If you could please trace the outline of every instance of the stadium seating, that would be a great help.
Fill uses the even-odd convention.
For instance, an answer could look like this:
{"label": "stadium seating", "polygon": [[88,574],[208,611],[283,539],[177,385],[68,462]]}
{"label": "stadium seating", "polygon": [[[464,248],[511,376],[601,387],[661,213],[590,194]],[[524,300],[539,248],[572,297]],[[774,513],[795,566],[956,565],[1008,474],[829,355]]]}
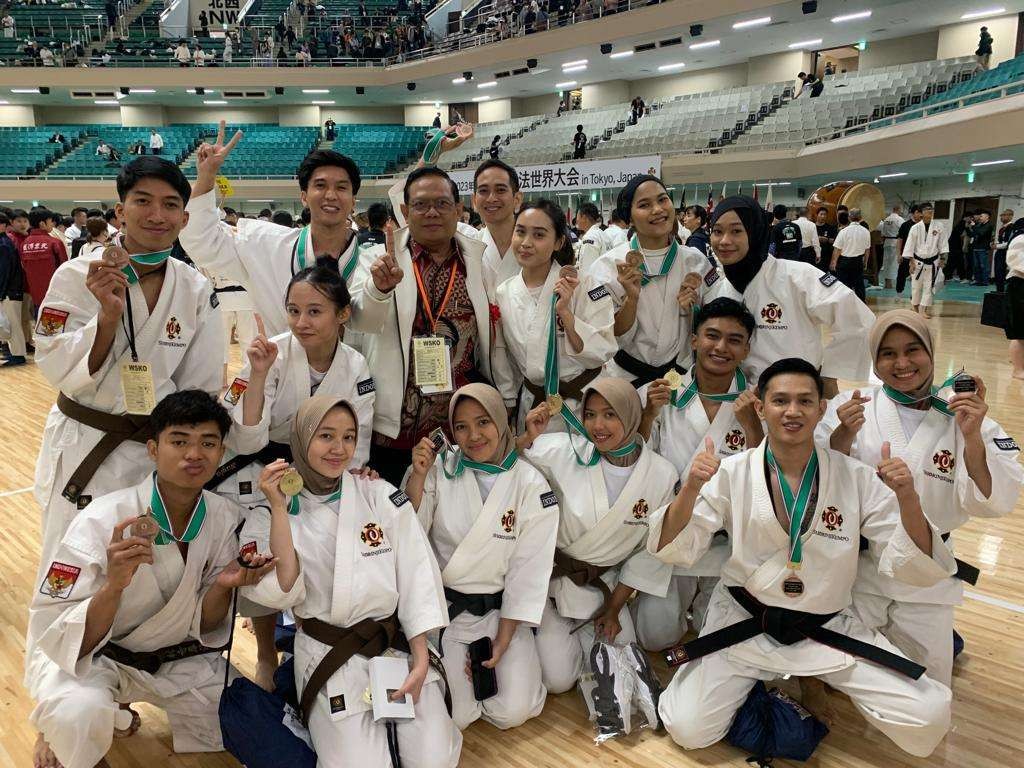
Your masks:
{"label": "stadium seating", "polygon": [[[1008,89],[1008,93],[1018,93],[1024,91],[1024,55],[1023,53],[1014,58],[1003,62],[996,68],[982,72],[968,80],[957,83],[944,92],[939,92],[922,101],[920,106],[924,107],[953,99],[959,99],[974,93],[1013,84],[1015,87]],[[999,91],[964,100],[966,106],[999,97]],[[938,110],[953,109],[955,105],[949,105]]]}
{"label": "stadium seating", "polygon": [[[67,136],[74,131],[87,130],[88,135],[81,136],[81,144],[40,174],[52,178],[58,177],[113,178],[118,174],[121,164],[130,160],[129,147],[140,140],[148,150],[150,129],[145,127],[124,127],[116,125],[101,125],[97,126],[47,126],[49,133],[59,130]],[[159,126],[159,131],[165,142],[163,156],[171,161],[180,162],[200,144],[200,137],[206,126],[192,125]],[[95,154],[100,139],[114,147],[122,155],[120,163],[111,163],[108,158]]]}
{"label": "stadium seating", "polygon": [[[21,177],[38,175],[49,164],[58,160],[77,146],[85,137],[84,126],[61,128],[53,126],[0,128],[0,177]],[[58,130],[64,134],[65,144],[50,143],[49,138]]]}
{"label": "stadium seating", "polygon": [[360,167],[362,173],[366,175],[381,175],[393,172],[419,155],[423,146],[426,127],[394,125],[338,125],[336,138],[332,148],[353,158]]}
{"label": "stadium seating", "polygon": [[460,168],[473,164],[489,156],[488,149],[496,134],[502,138],[502,158],[507,155],[509,143],[520,137],[548,119],[542,115],[536,115],[509,120],[476,124],[474,137],[461,146],[449,156],[442,156],[443,167]]}
{"label": "stadium seating", "polygon": [[[319,142],[319,129],[315,127],[285,127],[263,124],[240,124],[227,127],[228,137],[236,130],[242,130],[246,135],[222,166],[222,173],[229,178],[264,177],[276,177],[293,178],[297,167],[301,161]],[[207,125],[200,126],[203,134],[212,138],[213,130]]]}

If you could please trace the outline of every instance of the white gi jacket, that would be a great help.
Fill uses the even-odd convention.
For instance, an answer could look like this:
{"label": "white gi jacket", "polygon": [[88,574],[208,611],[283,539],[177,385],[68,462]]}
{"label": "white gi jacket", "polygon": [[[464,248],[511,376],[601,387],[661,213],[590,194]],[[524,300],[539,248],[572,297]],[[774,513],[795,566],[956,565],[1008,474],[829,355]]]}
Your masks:
{"label": "white gi jacket", "polygon": [[475,236],[484,244],[485,248],[482,257],[483,271],[485,286],[490,302],[495,303],[495,293],[497,286],[520,271],[520,266],[510,245],[506,253],[501,255],[488,228],[484,227]]}
{"label": "white gi jacket", "polygon": [[948,253],[948,239],[944,232],[941,224],[933,220],[926,231],[924,221],[919,221],[911,227],[901,257],[907,259],[918,258],[929,258]]}
{"label": "white gi jacket", "polygon": [[[283,592],[273,572],[253,587],[244,587],[241,594],[257,604],[281,610],[291,608],[298,619],[315,618],[337,627],[349,627],[366,618],[384,620],[396,612],[403,631],[408,638],[448,625],[448,619],[441,578],[428,541],[407,496],[383,480],[370,480],[344,473],[340,501],[325,503],[323,498],[301,491],[299,514],[288,517],[294,546],[300,562],[300,575],[289,592]],[[345,710],[331,715],[336,720],[373,709],[362,696],[369,684],[368,659],[356,654],[330,678],[317,697],[344,695]],[[300,631],[295,635],[295,672],[299,692],[330,648]],[[241,533],[241,542],[254,540],[247,530],[254,525],[269,533],[268,513],[250,514]],[[432,668],[426,679],[427,685],[440,679]]]}
{"label": "white gi jacket", "polygon": [[1017,235],[1010,243],[1007,249],[1006,261],[1007,263],[1008,277],[1013,277],[1024,278],[1024,236]]}
{"label": "white gi jacket", "polygon": [[800,215],[794,222],[800,229],[803,248],[813,248],[815,255],[815,260],[820,262],[821,254],[821,247],[816,225],[804,216]]}
{"label": "white gi jacket", "polygon": [[577,265],[580,272],[586,274],[600,256],[610,248],[601,229],[599,225],[595,224],[584,233],[577,244]]}

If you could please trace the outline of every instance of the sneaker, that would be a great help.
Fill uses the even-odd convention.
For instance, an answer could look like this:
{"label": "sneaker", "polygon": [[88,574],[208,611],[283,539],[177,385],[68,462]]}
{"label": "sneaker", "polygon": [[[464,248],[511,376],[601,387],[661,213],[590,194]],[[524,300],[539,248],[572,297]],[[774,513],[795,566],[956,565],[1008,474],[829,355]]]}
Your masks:
{"label": "sneaker", "polygon": [[623,733],[625,729],[622,717],[620,703],[617,699],[615,689],[615,661],[607,646],[596,641],[590,653],[590,663],[596,685],[591,694],[594,707],[597,717],[596,723],[599,736],[607,738]]}
{"label": "sneaker", "polygon": [[636,643],[632,642],[623,650],[627,658],[633,665],[636,677],[635,699],[651,727],[658,730],[662,725],[658,711],[658,704],[662,689],[661,683],[651,666],[649,659],[644,651]]}
{"label": "sneaker", "polygon": [[0,367],[12,367],[24,365],[28,362],[24,356],[10,356],[4,363],[0,364]]}

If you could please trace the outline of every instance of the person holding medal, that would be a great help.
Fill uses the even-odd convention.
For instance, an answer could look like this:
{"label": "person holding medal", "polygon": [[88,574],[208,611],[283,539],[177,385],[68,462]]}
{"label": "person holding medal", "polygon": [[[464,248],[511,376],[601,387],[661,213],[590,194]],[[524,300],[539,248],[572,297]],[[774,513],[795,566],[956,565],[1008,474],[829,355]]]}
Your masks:
{"label": "person holding medal", "polygon": [[858,573],[861,536],[867,540],[873,567],[881,573],[922,588],[937,584],[954,572],[957,565],[935,529],[927,522],[908,467],[884,450],[877,466],[873,468],[815,442],[815,430],[826,409],[822,379],[811,362],[789,357],[771,364],[759,377],[757,412],[766,425],[767,437],[757,448],[719,460],[710,439],[692,462],[683,485],[671,503],[652,514],[647,550],[665,563],[690,567],[704,555],[717,531],[727,530],[732,548],[710,602],[700,637],[664,652],[667,664],[681,667],[660,698],[659,713],[673,741],[688,749],[703,748],[723,738],[755,682],[785,676],[814,677],[846,694],[865,718],[906,752],[919,757],[929,756],[950,727],[950,688],[924,674],[924,668],[903,656],[884,636],[865,625],[853,607],[852,590]]}
{"label": "person holding medal", "polygon": [[[740,368],[748,353],[755,323],[748,309],[732,299],[720,297],[704,305],[697,317],[691,343],[694,353],[695,366],[684,376],[673,370],[638,391],[645,404],[640,430],[651,449],[672,462],[680,476],[685,478],[695,456],[706,449],[706,441],[710,440],[716,456],[723,458],[757,446],[763,438],[763,429],[755,408],[756,396]],[[642,646],[651,650],[661,650],[678,642],[688,630],[687,612],[692,611],[693,627],[698,630],[702,626],[710,596],[730,551],[728,538],[723,533],[715,537],[707,554],[691,568],[676,567],[666,599],[642,593],[631,605],[638,637]]]}
{"label": "person holding medal", "polygon": [[578,682],[595,640],[626,646],[637,639],[626,603],[636,590],[664,598],[672,571],[645,551],[649,511],[668,503],[678,476],[672,464],[649,448],[638,433],[642,407],[636,390],[624,379],[599,378],[583,392],[579,414],[568,413],[569,432],[545,433],[553,411],[543,402],[528,413],[524,434],[517,440],[520,453],[544,475],[558,499],[560,514],[555,561],[548,601],[536,637],[544,684],[551,693],[564,693]]}
{"label": "person holding medal", "polygon": [[513,374],[511,390],[517,392],[520,430],[524,425],[527,412],[542,401],[547,402],[556,418],[549,421],[548,428],[557,431],[565,428],[561,416],[562,408],[575,411],[584,388],[596,378],[617,348],[613,329],[614,319],[612,299],[608,290],[585,273],[580,274],[573,265],[573,254],[564,214],[556,204],[546,198],[526,204],[517,214],[511,247],[520,266],[518,273],[501,283],[496,292],[502,332]]}
{"label": "person holding medal", "polygon": [[[877,318],[868,340],[874,357],[874,370],[883,385],[841,393],[831,401],[819,428],[819,437],[829,440],[832,448],[874,467],[888,450],[890,462],[903,464],[910,473],[928,520],[944,539],[973,517],[992,518],[1010,514],[1020,494],[1024,473],[1019,463],[1019,445],[987,414],[986,387],[980,377],[959,373],[933,385],[935,370],[932,334],[924,317],[909,310],[892,310]],[[911,659],[927,667],[929,677],[951,686],[954,650],[953,633],[954,606],[962,601],[963,582],[974,585],[979,569],[958,561],[957,575],[927,589],[905,584],[881,574],[862,552],[862,563],[854,589],[854,604],[860,617],[870,628],[879,630]]]}
{"label": "person holding medal", "polygon": [[423,439],[413,450],[413,463],[404,487],[431,542],[440,565],[451,623],[442,635],[441,650],[452,694],[454,722],[462,730],[480,717],[500,729],[514,728],[542,712],[546,695],[532,629],[539,626],[546,602],[559,519],[557,499],[541,473],[518,456],[502,397],[492,386],[476,383],[457,389],[450,402],[450,430],[458,450],[453,449],[442,431]]}
{"label": "person holding medal", "polygon": [[[36,469],[34,495],[41,509],[41,578],[69,524],[94,498],[141,482],[152,472],[145,441],[152,436],[149,415],[159,400],[176,391],[196,388],[216,395],[221,387],[223,347],[220,313],[211,283],[193,268],[168,255],[187,218],[188,183],[178,167],[162,157],[142,156],[125,165],[117,177],[118,211],[126,230],[102,250],[66,262],[57,269],[40,307],[35,330],[36,362],[47,381],[60,392],[48,416]],[[26,689],[35,694],[35,638],[31,626],[26,641]]]}
{"label": "person holding medal", "polygon": [[[446,691],[437,660],[428,645],[426,633],[448,624],[441,576],[427,537],[406,494],[385,481],[347,472],[358,445],[358,424],[353,406],[334,395],[315,395],[298,407],[289,437],[294,466],[280,459],[265,466],[259,481],[270,508],[269,549],[277,562],[274,574],[242,592],[248,600],[279,610],[292,609],[296,617],[295,666],[301,717],[308,727],[319,767],[388,766],[390,755],[401,754],[401,764],[409,768],[456,768],[463,741],[446,708]],[[395,682],[391,700],[413,703],[413,717],[395,722],[374,721],[374,705],[367,695],[374,656],[393,656],[409,662],[403,680]],[[242,541],[251,538],[251,517],[241,531]]]}
{"label": "person holding medal", "polygon": [[670,196],[662,181],[652,175],[638,175],[619,192],[617,204],[619,217],[631,223],[627,241],[611,249],[596,260],[590,270],[591,277],[610,291],[615,305],[614,331],[620,348],[605,366],[606,375],[628,379],[637,388],[664,375],[670,368],[683,372],[688,366],[690,358],[689,340],[694,309],[718,293],[720,274],[700,251],[682,245],[678,239],[676,213]]}

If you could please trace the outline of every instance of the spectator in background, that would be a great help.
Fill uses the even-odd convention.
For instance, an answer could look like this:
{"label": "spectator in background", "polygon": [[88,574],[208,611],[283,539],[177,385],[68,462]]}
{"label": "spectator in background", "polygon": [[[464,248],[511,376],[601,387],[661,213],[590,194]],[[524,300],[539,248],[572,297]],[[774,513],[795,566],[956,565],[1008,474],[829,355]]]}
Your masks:
{"label": "spectator in background", "polygon": [[329,141],[334,141],[336,138],[336,123],[333,119],[329,118],[325,122],[324,126],[325,128],[325,139]]}
{"label": "spectator in background", "polygon": [[200,37],[209,38],[209,21],[208,16],[205,10],[202,10],[199,14],[198,19],[200,27]]}
{"label": "spectator in background", "polygon": [[584,159],[586,153],[587,137],[583,130],[582,124],[576,126],[576,133],[573,138],[572,142],[574,149],[573,159]]}
{"label": "spectator in background", "polygon": [[367,229],[358,232],[358,244],[365,245],[385,244],[385,234],[384,230],[388,220],[388,207],[382,203],[375,203],[370,205],[366,212],[367,224]]}
{"label": "spectator in background", "polygon": [[824,87],[824,81],[815,75],[813,73],[807,76],[807,84],[810,88],[810,98],[816,98],[822,94]]}
{"label": "spectator in background", "polygon": [[228,35],[224,40],[223,55],[223,63],[226,65],[231,65],[233,58],[233,50],[234,44],[232,35]]}
{"label": "spectator in background", "polygon": [[268,208],[264,208],[259,212],[258,219],[265,221],[271,221],[272,217],[272,211]]}
{"label": "spectator in background", "polygon": [[972,216],[965,211],[962,217],[952,228],[948,243],[949,255],[944,272],[947,281],[955,280],[959,282],[968,282],[970,278],[969,269],[965,255],[965,242],[967,225],[973,220]]}
{"label": "spectator in background", "polygon": [[174,50],[172,54],[172,58],[177,61],[180,67],[186,67],[190,65],[192,57],[191,51],[184,40],[180,40],[178,45]]}
{"label": "spectator in background", "polygon": [[105,9],[108,25],[112,27],[116,25],[118,17],[117,0],[105,0]]}
{"label": "spectator in background", "polygon": [[989,256],[989,248],[994,238],[994,227],[990,220],[990,214],[986,211],[980,211],[973,222],[967,226],[967,232],[971,239],[970,249],[971,257],[971,266],[973,273],[973,286],[987,286],[989,282],[990,271]]}
{"label": "spectator in background", "polygon": [[138,140],[132,144],[129,149],[129,154],[137,156],[146,154],[146,150],[145,145],[141,140]]}
{"label": "spectator in background", "polygon": [[633,98],[630,106],[632,123],[635,125],[644,114],[646,105],[641,97],[638,96]]}
{"label": "spectator in background", "polygon": [[499,159],[501,148],[500,149],[501,135],[496,135],[493,139],[488,151],[491,159]]}
{"label": "spectator in background", "polygon": [[68,240],[73,241],[84,236],[87,219],[87,209],[83,207],[76,207],[71,210],[72,223],[67,229],[65,234]]}
{"label": "spectator in background", "polygon": [[30,222],[28,213],[22,209],[14,209],[11,214],[10,219],[10,223],[7,229],[7,235],[18,249],[20,254],[20,248],[24,241],[28,236],[30,229]]}
{"label": "spectator in background", "polygon": [[223,222],[231,226],[236,226],[240,217],[236,210],[225,205],[222,209],[224,216]]}
{"label": "spectator in background", "polygon": [[0,28],[2,28],[3,37],[7,39],[11,39],[15,37],[16,31],[16,21],[10,13],[9,9],[4,11],[2,19],[0,19]]}
{"label": "spectator in background", "polygon": [[31,296],[36,307],[41,306],[54,272],[68,257],[63,241],[49,232],[53,229],[55,215],[44,207],[35,207],[28,213],[31,228],[28,235],[21,244],[20,251],[21,260],[25,275],[26,289]]}
{"label": "spectator in background", "polygon": [[788,209],[784,204],[775,205],[772,211],[773,219],[769,249],[770,254],[779,259],[801,261],[802,240],[801,229],[796,223],[788,220]]}
{"label": "spectator in background", "polygon": [[150,149],[152,154],[157,155],[161,155],[164,147],[164,141],[162,137],[155,128],[151,129],[150,140]]}
{"label": "spectator in background", "polygon": [[106,220],[101,217],[92,217],[87,220],[86,227],[86,236],[82,243],[78,244],[78,248],[76,251],[74,243],[72,249],[72,258],[81,257],[89,257],[105,248],[111,237],[108,229]]}
{"label": "spectator in background", "polygon": [[51,67],[55,66],[54,54],[48,44],[44,43],[39,50],[39,58],[42,66],[46,66]]}
{"label": "spectator in background", "polygon": [[711,259],[711,252],[708,233],[706,228],[708,217],[706,209],[699,205],[688,205],[684,210],[682,224],[691,233],[684,244],[688,247],[695,248]]}
{"label": "spectator in background", "polygon": [[798,98],[802,93],[807,82],[808,77],[806,72],[800,71],[794,84],[793,99]]}
{"label": "spectator in background", "polygon": [[433,128],[442,128],[441,117],[440,112],[438,112],[433,120],[432,125]]}
{"label": "spectator in background", "polygon": [[[197,43],[196,48],[193,54],[193,64],[197,67],[205,67],[208,56],[202,49],[201,44]],[[214,54],[210,54],[211,57]]]}
{"label": "spectator in background", "polygon": [[993,255],[993,267],[996,289],[1000,293],[1004,292],[1007,274],[1007,259],[1008,247],[1014,229],[1013,224],[1014,211],[1010,208],[1000,212],[1000,221],[1002,225],[999,229],[996,238]]}
{"label": "spectator in background", "polygon": [[312,58],[308,46],[304,44],[296,51],[295,56],[296,66],[305,67],[311,65]]}
{"label": "spectator in background", "polygon": [[835,66],[833,62],[827,61],[825,67],[823,76],[831,76],[835,74]]}
{"label": "spectator in background", "polygon": [[[8,344],[10,353],[2,367],[22,365],[26,363],[27,344],[26,331],[23,321],[23,304],[25,288],[25,279],[18,249],[6,233],[0,231],[0,304],[11,328],[11,334]],[[0,214],[0,226],[6,227],[9,222],[7,215]]]}
{"label": "spectator in background", "polygon": [[827,223],[827,210],[823,207],[817,210],[815,217],[815,224],[821,251],[819,260],[817,265],[823,271],[827,272],[832,261],[833,245],[838,233],[838,228],[833,224]]}
{"label": "spectator in background", "polygon": [[289,228],[294,228],[294,220],[292,215],[288,211],[282,210],[277,210],[272,214],[271,221],[275,224]]}
{"label": "spectator in background", "polygon": [[980,29],[979,43],[975,53],[977,57],[978,66],[982,69],[988,69],[992,52],[992,48],[993,38],[989,33],[986,26],[982,26]]}
{"label": "spectator in background", "polygon": [[830,268],[840,281],[854,292],[862,301],[866,301],[864,278],[864,271],[871,249],[871,234],[869,230],[858,225],[861,220],[861,210],[854,208],[848,214],[850,225],[843,228],[838,234],[834,243]]}
{"label": "spectator in background", "polygon": [[103,216],[107,222],[108,226],[108,232],[112,238],[120,232],[122,224],[116,212],[116,208],[108,208],[103,214]]}

